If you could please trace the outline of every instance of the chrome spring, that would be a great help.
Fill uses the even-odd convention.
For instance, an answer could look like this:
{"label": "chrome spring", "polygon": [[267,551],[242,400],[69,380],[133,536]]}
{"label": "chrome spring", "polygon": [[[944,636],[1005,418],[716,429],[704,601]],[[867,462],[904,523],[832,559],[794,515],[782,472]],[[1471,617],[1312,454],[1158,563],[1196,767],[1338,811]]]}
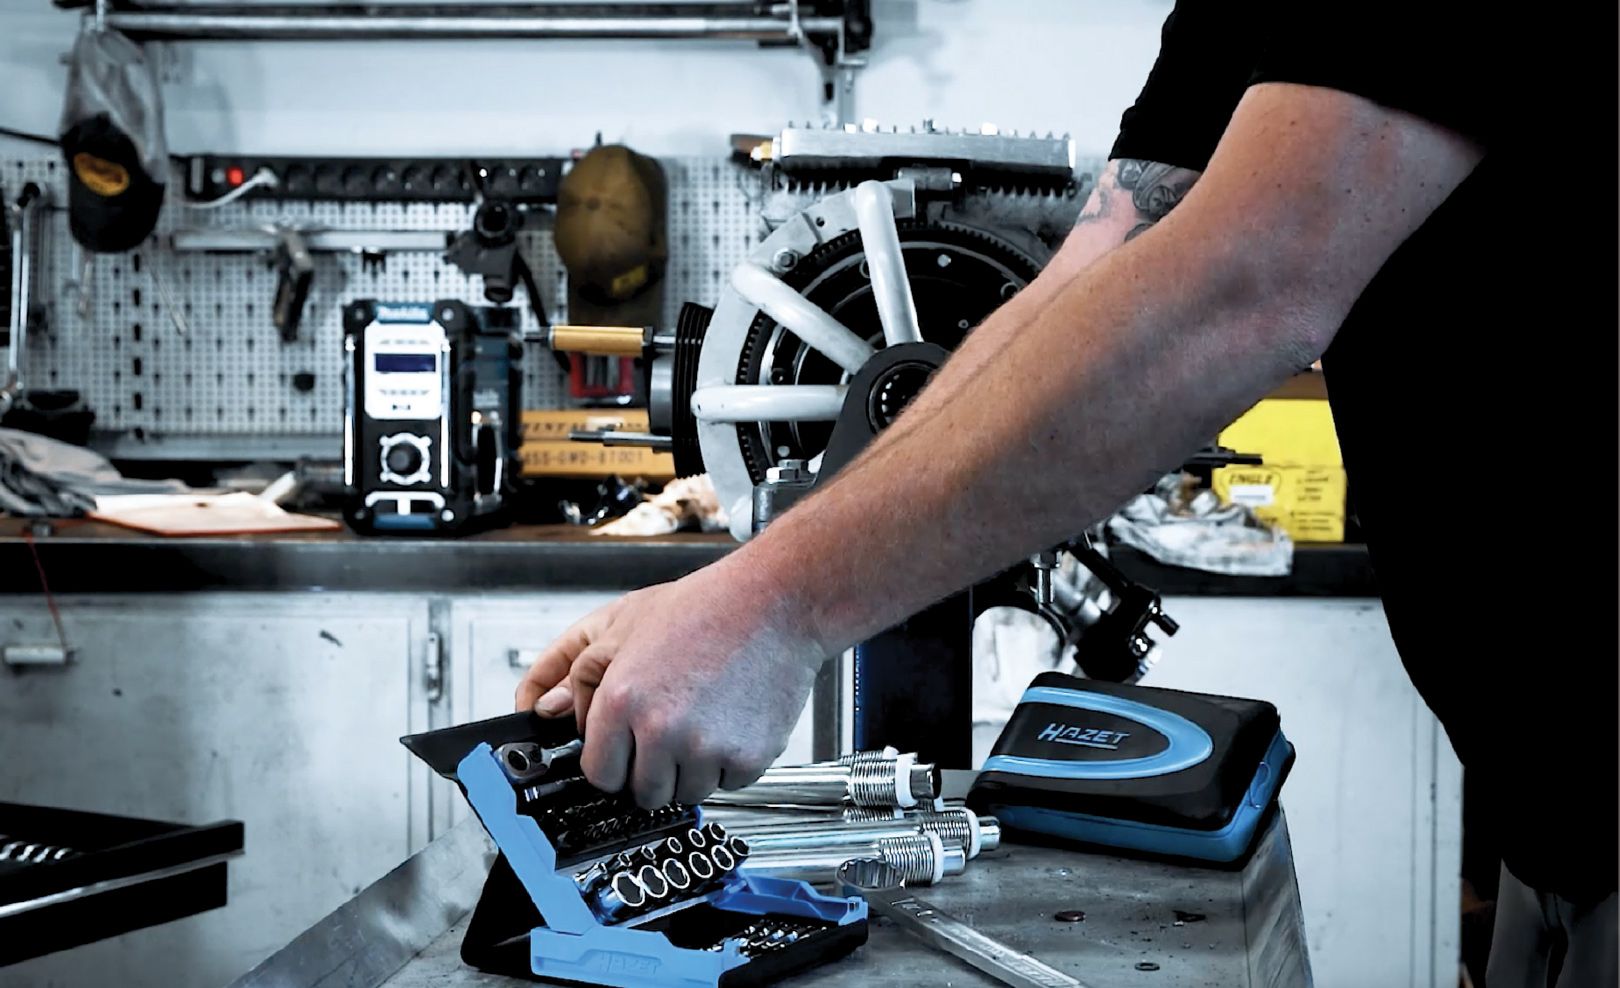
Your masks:
{"label": "chrome spring", "polygon": [[846,753],[838,757],[834,764],[851,767],[857,764],[885,763],[893,763],[897,757],[897,752],[891,747],[881,751],[861,751]]}
{"label": "chrome spring", "polygon": [[859,806],[876,807],[895,807],[898,802],[896,783],[896,763],[892,761],[877,762],[857,762],[849,767],[848,793],[852,802]]}
{"label": "chrome spring", "polygon": [[921,813],[908,818],[908,822],[915,822],[919,828],[930,831],[938,835],[943,843],[968,850],[972,843],[972,826],[966,812],[956,811]]}
{"label": "chrome spring", "polygon": [[878,843],[884,861],[898,869],[904,882],[918,884],[933,884],[938,864],[934,843],[922,834],[914,837],[884,839]]}
{"label": "chrome spring", "polygon": [[6,835],[0,835],[0,862],[12,862],[20,864],[40,864],[58,861],[76,853],[72,848],[10,838]]}

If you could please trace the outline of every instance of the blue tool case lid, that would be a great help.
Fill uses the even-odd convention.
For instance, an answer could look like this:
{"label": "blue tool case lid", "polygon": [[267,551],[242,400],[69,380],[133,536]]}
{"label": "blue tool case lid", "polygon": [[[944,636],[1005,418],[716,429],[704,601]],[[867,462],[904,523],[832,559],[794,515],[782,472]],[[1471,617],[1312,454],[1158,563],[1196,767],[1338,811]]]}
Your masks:
{"label": "blue tool case lid", "polygon": [[981,812],[993,812],[997,806],[1025,806],[1187,830],[1214,831],[1226,827],[1241,806],[1281,729],[1277,708],[1262,701],[1080,679],[1053,671],[1034,679],[994,746],[968,798],[968,804]]}

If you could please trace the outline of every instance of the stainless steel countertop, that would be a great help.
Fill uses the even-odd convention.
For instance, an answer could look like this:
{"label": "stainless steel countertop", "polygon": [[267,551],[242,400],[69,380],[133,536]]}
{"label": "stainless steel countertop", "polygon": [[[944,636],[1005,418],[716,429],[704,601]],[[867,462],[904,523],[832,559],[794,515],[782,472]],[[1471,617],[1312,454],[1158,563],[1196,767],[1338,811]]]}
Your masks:
{"label": "stainless steel countertop", "polygon": [[[1279,813],[1268,827],[1250,861],[1240,871],[1193,867],[1010,842],[972,862],[965,874],[917,891],[919,896],[987,933],[1097,988],[1268,988],[1311,984],[1301,912],[1285,819]],[[403,947],[400,886],[422,890],[421,877],[403,865],[386,910],[361,909],[371,890],[310,931],[239,984],[285,988],[338,984],[360,988],[463,988],[470,985],[514,988],[531,982],[483,974],[464,966],[458,954],[467,915],[440,932],[419,928],[423,949],[413,954]],[[787,986],[995,985],[993,981],[950,956],[935,952],[884,920],[873,920],[869,942],[855,953],[784,982]],[[476,899],[482,868],[446,869],[442,860],[434,864],[436,905],[425,915],[442,918],[444,902],[460,897],[464,908]],[[467,834],[451,832],[459,859],[475,853]],[[376,949],[377,934],[367,934],[368,925],[387,934],[397,957]],[[1058,922],[1056,912],[1083,910],[1084,922]],[[461,889],[447,889],[445,874],[460,873]],[[301,969],[310,977],[287,975]]]}
{"label": "stainless steel countertop", "polygon": [[[38,593],[37,559],[55,593],[330,590],[445,593],[571,589],[630,590],[674,579],[721,558],[737,545],[728,535],[688,533],[642,538],[594,536],[583,528],[560,525],[519,525],[457,538],[360,536],[348,531],[226,537],[164,538],[88,521],[52,521],[30,542],[23,537],[26,521],[0,518],[0,593]],[[1232,577],[1158,564],[1139,552],[1120,546],[1111,550],[1115,562],[1127,575],[1170,596],[1377,596],[1367,555],[1361,545],[1297,546],[1293,573],[1286,577]]]}

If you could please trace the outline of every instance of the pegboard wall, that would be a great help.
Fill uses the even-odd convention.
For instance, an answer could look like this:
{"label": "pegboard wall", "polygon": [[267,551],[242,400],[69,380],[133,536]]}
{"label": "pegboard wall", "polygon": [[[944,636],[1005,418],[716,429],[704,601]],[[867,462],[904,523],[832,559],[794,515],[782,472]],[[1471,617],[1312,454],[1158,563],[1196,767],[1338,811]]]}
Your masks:
{"label": "pegboard wall", "polygon": [[[27,180],[50,190],[52,206],[42,225],[36,293],[45,317],[32,323],[23,362],[28,387],[77,389],[96,414],[98,434],[116,438],[122,454],[146,445],[154,456],[186,446],[203,456],[253,455],[274,439],[274,448],[312,456],[336,456],[343,415],[341,310],[358,297],[414,302],[453,297],[484,305],[480,280],[466,276],[435,251],[394,252],[371,264],[355,253],[320,252],[297,340],[284,344],[269,317],[277,278],[265,254],[170,251],[165,235],[181,229],[259,229],[277,225],[323,229],[460,232],[471,222],[469,204],[436,204],[243,201],[212,210],[191,209],[182,199],[176,175],[156,235],[138,250],[119,255],[99,255],[81,250],[67,232],[65,167],[55,150],[0,161],[0,189],[12,198]],[[663,158],[668,181],[669,260],[664,291],[664,326],[687,300],[712,305],[729,270],[769,231],[761,214],[762,176],[722,158]],[[533,214],[519,241],[554,322],[566,320],[566,276],[552,245],[549,210]],[[545,347],[531,343],[525,363],[523,404],[531,409],[572,405],[564,377]],[[517,298],[526,331],[537,328],[520,289]]]}

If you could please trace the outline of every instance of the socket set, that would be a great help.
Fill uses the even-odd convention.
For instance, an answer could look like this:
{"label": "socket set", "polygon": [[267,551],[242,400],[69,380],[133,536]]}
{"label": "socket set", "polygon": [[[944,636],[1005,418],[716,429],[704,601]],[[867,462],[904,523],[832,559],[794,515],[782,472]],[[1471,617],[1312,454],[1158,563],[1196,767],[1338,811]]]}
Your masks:
{"label": "socket set", "polygon": [[554,721],[520,713],[401,739],[407,748],[457,785],[500,851],[462,943],[462,960],[482,971],[537,979],[638,988],[667,985],[731,987],[768,984],[847,954],[867,941],[867,906],[864,898],[825,895],[807,882],[752,873],[743,867],[752,852],[746,839],[705,816],[703,807],[674,803],[652,809],[639,808],[629,795],[604,793],[585,780],[577,763],[582,746],[571,718]]}

